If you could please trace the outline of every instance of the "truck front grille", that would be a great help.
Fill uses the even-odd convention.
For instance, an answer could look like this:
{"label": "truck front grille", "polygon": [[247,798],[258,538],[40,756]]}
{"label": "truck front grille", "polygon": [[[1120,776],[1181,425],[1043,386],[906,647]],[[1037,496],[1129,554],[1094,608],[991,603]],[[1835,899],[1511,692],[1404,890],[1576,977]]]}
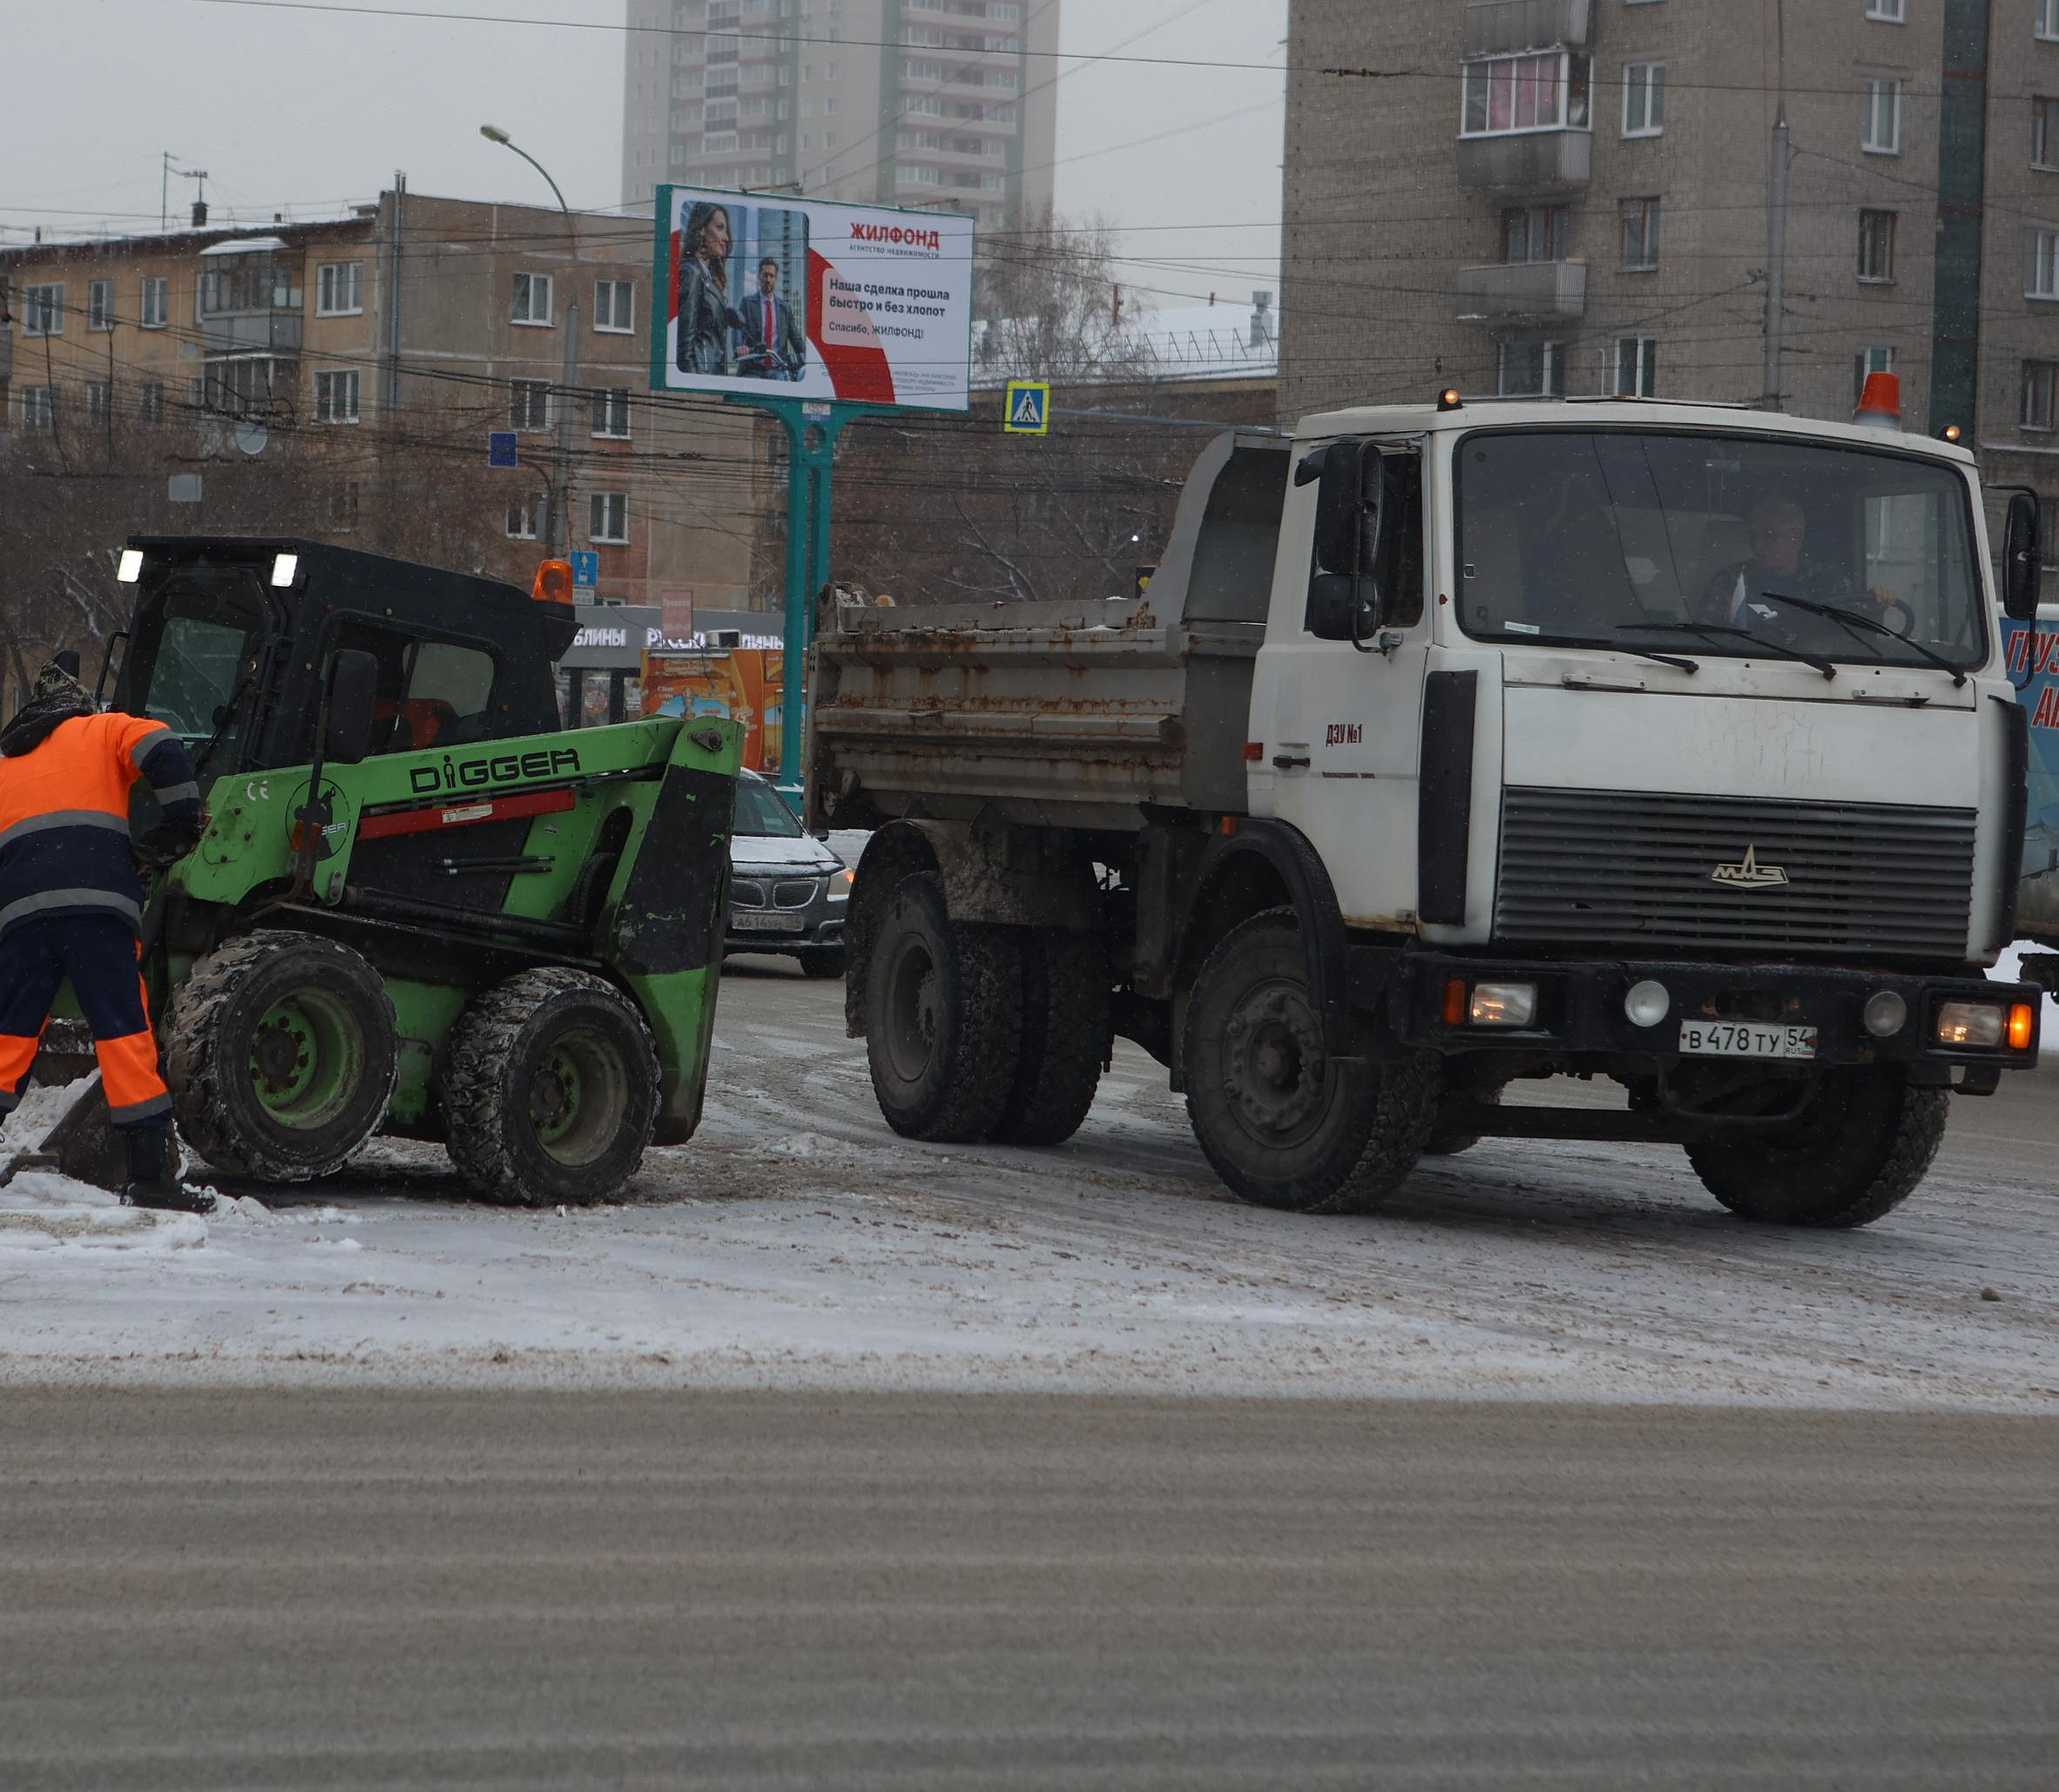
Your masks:
{"label": "truck front grille", "polygon": [[1512,788],[1504,792],[1495,936],[1499,940],[1636,949],[1646,947],[1817,956],[1849,953],[1963,960],[1971,906],[1975,821],[1974,811],[1615,792]]}

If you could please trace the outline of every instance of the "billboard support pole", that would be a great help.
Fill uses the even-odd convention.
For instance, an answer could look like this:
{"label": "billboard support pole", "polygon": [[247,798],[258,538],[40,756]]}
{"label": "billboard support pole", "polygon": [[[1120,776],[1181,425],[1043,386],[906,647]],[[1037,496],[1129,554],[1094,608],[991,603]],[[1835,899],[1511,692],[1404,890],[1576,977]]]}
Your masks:
{"label": "billboard support pole", "polygon": [[785,429],[788,452],[788,469],[780,771],[777,788],[798,813],[803,805],[805,778],[802,754],[807,711],[807,664],[813,639],[815,597],[829,582],[833,516],[833,477],[835,441],[845,426],[859,418],[889,413],[894,407],[854,402],[825,402],[731,394],[730,403],[771,413]]}

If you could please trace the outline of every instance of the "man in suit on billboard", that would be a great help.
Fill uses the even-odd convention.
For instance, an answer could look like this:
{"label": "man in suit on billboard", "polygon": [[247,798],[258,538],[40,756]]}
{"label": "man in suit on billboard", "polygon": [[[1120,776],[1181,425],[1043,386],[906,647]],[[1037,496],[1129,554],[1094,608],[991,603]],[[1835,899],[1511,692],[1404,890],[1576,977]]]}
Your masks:
{"label": "man in suit on billboard", "polygon": [[780,263],[768,256],[758,265],[758,293],[740,303],[742,347],[737,371],[740,376],[800,381],[806,365],[807,343],[789,301],[779,296]]}

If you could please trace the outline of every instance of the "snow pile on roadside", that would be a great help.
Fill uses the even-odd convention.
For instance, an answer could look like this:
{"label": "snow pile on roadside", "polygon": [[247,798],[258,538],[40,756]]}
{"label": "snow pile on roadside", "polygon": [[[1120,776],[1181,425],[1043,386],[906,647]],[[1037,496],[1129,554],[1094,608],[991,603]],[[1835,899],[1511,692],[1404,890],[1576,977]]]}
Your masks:
{"label": "snow pile on roadside", "polygon": [[12,1255],[57,1250],[95,1253],[114,1251],[152,1255],[204,1248],[208,1241],[206,1224],[199,1216],[152,1211],[124,1206],[116,1195],[51,1171],[24,1171],[0,1190],[0,1263]]}

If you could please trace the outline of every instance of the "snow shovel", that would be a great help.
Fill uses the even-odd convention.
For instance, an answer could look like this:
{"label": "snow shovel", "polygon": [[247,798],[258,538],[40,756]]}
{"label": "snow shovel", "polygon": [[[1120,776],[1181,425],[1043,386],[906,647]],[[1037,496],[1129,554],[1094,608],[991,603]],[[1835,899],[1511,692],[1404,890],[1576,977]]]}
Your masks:
{"label": "snow shovel", "polygon": [[35,1143],[20,1149],[0,1165],[0,1188],[24,1169],[49,1169],[120,1194],[127,1179],[126,1157],[121,1141],[113,1129],[98,1068],[90,1075],[64,1112]]}

